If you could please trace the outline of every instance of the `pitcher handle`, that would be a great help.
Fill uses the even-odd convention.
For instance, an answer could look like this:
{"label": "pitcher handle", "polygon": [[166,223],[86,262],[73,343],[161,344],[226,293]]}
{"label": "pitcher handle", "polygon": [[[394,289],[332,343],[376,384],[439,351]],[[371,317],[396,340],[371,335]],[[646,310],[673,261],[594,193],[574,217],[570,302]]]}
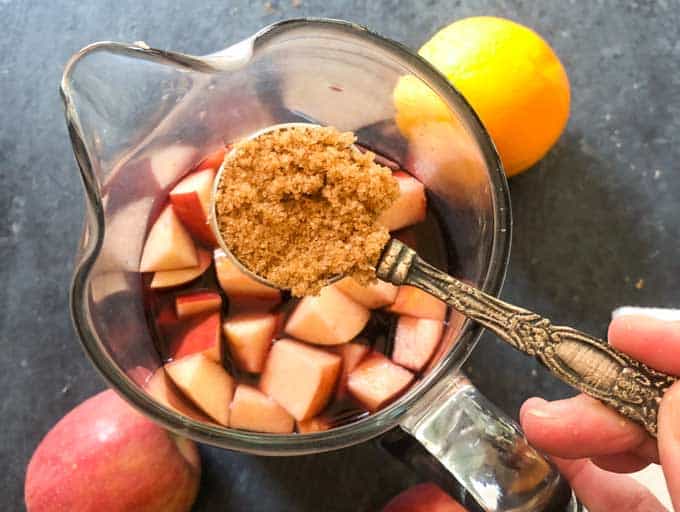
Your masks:
{"label": "pitcher handle", "polygon": [[571,491],[565,492],[566,483],[553,464],[529,444],[517,424],[491,403],[461,374],[456,374],[434,386],[412,409],[401,424],[401,428],[414,438],[450,472],[475,500],[482,510],[489,512],[523,512],[560,511],[575,512],[584,510]]}

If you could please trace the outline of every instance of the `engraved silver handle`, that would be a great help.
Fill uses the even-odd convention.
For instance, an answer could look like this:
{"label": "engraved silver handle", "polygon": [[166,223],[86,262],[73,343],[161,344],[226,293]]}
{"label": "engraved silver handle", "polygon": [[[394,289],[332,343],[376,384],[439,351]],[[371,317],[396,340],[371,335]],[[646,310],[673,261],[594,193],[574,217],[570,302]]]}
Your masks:
{"label": "engraved silver handle", "polygon": [[385,248],[377,267],[377,277],[395,284],[415,286],[440,299],[467,317],[476,321],[522,352],[535,357],[560,379],[583,392],[602,401],[625,417],[642,425],[652,436],[656,437],[658,407],[664,392],[675,382],[676,378],[653,369],[617,350],[602,340],[566,326],[553,326],[549,320],[535,313],[504,302],[450,276],[425,262],[413,250],[393,238]]}

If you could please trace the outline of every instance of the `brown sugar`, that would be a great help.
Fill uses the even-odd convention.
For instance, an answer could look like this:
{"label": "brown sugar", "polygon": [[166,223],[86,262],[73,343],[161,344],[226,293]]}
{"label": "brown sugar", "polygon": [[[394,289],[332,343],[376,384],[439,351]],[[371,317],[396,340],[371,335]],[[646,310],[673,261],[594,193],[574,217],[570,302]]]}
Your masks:
{"label": "brown sugar", "polygon": [[296,296],[315,294],[333,277],[349,275],[365,285],[375,280],[375,266],[390,235],[385,227],[376,222],[377,217],[394,202],[398,195],[398,186],[389,169],[376,163],[372,152],[363,153],[354,146],[355,134],[328,127],[290,127],[272,131],[238,145],[227,157],[216,195],[216,219],[219,231],[227,247],[246,268]]}

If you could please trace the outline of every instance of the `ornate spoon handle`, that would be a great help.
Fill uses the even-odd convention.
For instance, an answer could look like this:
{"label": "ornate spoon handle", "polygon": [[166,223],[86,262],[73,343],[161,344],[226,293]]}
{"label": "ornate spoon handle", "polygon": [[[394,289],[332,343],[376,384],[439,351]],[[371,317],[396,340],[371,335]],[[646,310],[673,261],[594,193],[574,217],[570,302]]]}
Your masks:
{"label": "ornate spoon handle", "polygon": [[567,326],[553,326],[549,320],[535,313],[504,302],[454,278],[423,261],[415,252],[397,240],[392,239],[386,247],[377,267],[377,277],[395,284],[415,286],[440,299],[467,317],[479,323],[522,352],[535,357],[560,379],[583,392],[600,400],[624,416],[642,425],[652,436],[656,436],[658,407],[664,392],[675,382],[676,378],[652,369],[617,350],[604,341]]}

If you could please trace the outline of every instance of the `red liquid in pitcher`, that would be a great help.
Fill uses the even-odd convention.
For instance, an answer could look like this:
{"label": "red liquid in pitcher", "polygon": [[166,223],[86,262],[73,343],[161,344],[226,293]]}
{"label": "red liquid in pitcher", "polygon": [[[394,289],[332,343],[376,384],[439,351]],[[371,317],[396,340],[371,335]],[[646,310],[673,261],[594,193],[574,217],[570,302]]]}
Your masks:
{"label": "red liquid in pitcher", "polygon": [[[220,150],[204,159],[172,188],[148,234],[141,262],[147,318],[164,365],[149,381],[149,392],[162,402],[189,416],[233,428],[270,433],[312,432],[330,429],[362,418],[385,407],[406,392],[433,359],[442,338],[447,312],[445,304],[412,287],[398,287],[382,282],[364,288],[348,278],[326,287],[319,296],[293,300],[289,293],[264,286],[241,272],[217,247],[207,224],[207,209],[214,175],[225,153]],[[378,162],[393,169],[402,194],[383,218],[393,235],[418,251],[427,261],[446,269],[446,248],[436,213],[428,206],[423,185],[399,168],[397,163],[378,155]]]}

